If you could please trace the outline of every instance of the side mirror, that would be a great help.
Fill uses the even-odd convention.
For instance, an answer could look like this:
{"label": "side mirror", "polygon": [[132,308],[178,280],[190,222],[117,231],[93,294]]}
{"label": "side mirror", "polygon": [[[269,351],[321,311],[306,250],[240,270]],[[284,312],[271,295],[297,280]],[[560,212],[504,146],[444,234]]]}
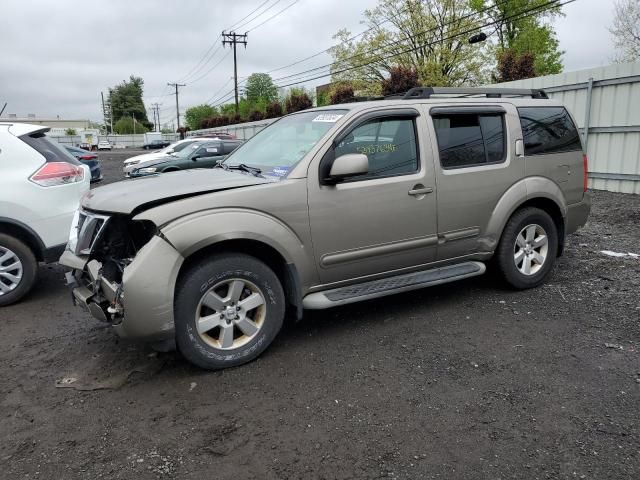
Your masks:
{"label": "side mirror", "polygon": [[356,153],[342,155],[335,159],[332,165],[329,173],[329,177],[324,179],[325,184],[333,185],[342,182],[345,178],[355,176],[366,174],[369,170],[369,164],[367,155]]}
{"label": "side mirror", "polygon": [[200,158],[202,157],[200,156],[196,155],[192,157],[191,158],[192,161],[196,161]]}

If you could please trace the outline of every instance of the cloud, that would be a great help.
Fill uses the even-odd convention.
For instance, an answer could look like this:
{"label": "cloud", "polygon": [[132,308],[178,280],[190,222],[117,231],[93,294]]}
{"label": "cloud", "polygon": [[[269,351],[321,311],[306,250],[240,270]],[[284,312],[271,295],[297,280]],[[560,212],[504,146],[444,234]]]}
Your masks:
{"label": "cloud", "polygon": [[[74,0],[60,0],[54,3],[31,0],[3,0],[3,25],[0,31],[3,58],[0,67],[0,103],[9,102],[5,113],[17,113],[20,117],[32,112],[42,117],[59,115],[64,118],[80,118],[101,119],[100,93],[131,75],[141,76],[145,82],[145,102],[162,102],[161,119],[168,121],[175,115],[175,99],[166,83],[180,80],[188,85],[180,90],[181,109],[204,102],[217,92],[221,95],[232,92],[233,61],[230,54],[205,77],[193,83],[229,51],[219,48],[205,67],[185,78],[210,47],[218,49],[220,32],[242,18],[261,4],[260,0],[215,1],[195,0],[174,0],[159,2],[152,0],[112,0],[105,2]],[[276,68],[308,56],[332,45],[332,37],[341,27],[356,32],[361,31],[362,11],[375,5],[375,0],[301,0],[285,12],[249,34],[247,49],[238,49],[238,68],[240,76]],[[564,9],[568,16],[555,21],[561,46],[566,51],[565,66],[571,70],[605,64],[614,55],[606,26],[612,21],[612,3],[599,0],[579,0]],[[274,73],[274,78],[328,63],[331,58],[325,54],[303,64]],[[290,4],[292,0],[281,0],[257,20],[237,29],[244,32]],[[275,3],[271,0],[262,10]]]}

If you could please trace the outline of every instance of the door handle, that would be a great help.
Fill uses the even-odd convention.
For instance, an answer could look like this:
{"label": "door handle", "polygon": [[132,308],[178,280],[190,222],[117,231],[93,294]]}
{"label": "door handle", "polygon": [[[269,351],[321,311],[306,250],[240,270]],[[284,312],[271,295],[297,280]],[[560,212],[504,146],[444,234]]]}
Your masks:
{"label": "door handle", "polygon": [[429,187],[425,187],[417,185],[407,193],[412,196],[416,196],[428,194],[433,192],[433,188]]}

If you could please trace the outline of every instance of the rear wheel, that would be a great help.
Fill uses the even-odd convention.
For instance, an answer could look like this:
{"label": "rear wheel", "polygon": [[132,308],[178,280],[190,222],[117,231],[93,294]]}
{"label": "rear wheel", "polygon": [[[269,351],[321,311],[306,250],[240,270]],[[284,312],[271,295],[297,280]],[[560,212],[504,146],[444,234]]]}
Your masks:
{"label": "rear wheel", "polygon": [[516,212],[508,222],[505,228],[496,254],[498,267],[505,281],[514,288],[521,289],[533,288],[543,283],[545,279],[552,269],[557,255],[558,243],[558,234],[555,224],[549,215],[545,211],[532,207],[528,207]]}
{"label": "rear wheel", "polygon": [[263,352],[273,340],[281,328],[285,312],[285,303],[283,289],[277,277],[269,267],[253,257],[239,254],[217,255],[188,271],[178,285],[175,302],[175,322],[177,346],[183,355],[192,363],[202,368],[214,370],[243,364],[255,358]]}
{"label": "rear wheel", "polygon": [[35,283],[37,276],[37,261],[31,249],[22,241],[14,237],[4,234],[0,234],[0,306],[8,305],[16,302],[29,292]]}

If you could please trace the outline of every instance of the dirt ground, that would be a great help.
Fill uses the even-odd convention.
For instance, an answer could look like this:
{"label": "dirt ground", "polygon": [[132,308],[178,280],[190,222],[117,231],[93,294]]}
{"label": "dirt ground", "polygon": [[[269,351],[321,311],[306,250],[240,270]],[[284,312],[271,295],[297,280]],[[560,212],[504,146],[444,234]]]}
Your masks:
{"label": "dirt ground", "polygon": [[[593,212],[586,228],[568,238],[566,251],[545,286],[524,293],[507,290],[492,275],[326,311],[306,313],[303,322],[288,325],[261,358],[243,367],[212,373],[193,368],[176,353],[156,354],[146,346],[119,341],[111,329],[72,306],[60,266],[44,266],[35,292],[19,304],[0,310],[0,478],[123,479],[294,479],[309,478],[342,479],[381,478],[426,479],[640,479],[640,258],[606,256],[601,250],[640,253],[640,197],[595,191]],[[102,153],[107,179],[119,176],[123,152]]]}

